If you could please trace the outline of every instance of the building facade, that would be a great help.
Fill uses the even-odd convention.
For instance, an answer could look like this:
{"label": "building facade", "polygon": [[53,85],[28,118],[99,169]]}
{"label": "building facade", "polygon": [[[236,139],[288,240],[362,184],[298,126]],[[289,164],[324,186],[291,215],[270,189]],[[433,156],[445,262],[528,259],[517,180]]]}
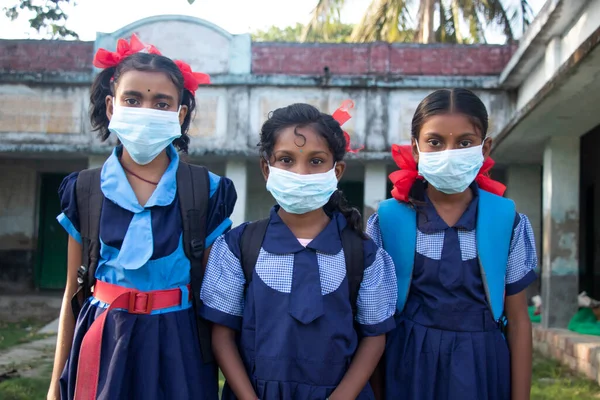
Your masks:
{"label": "building facade", "polygon": [[[545,5],[518,46],[477,45],[473,46],[397,44],[321,44],[253,43],[248,35],[233,35],[206,21],[184,16],[161,16],[142,20],[109,34],[99,33],[95,42],[35,41],[0,41],[0,290],[60,289],[64,287],[67,237],[54,218],[61,211],[56,191],[66,173],[102,165],[115,143],[100,143],[91,130],[88,117],[89,89],[96,72],[90,63],[97,48],[114,49],[117,40],[137,33],[143,41],[156,45],[165,55],[190,62],[194,70],[210,73],[213,84],[197,91],[197,115],[190,132],[192,141],[187,158],[235,181],[239,199],[233,215],[234,224],[266,216],[273,203],[260,173],[256,146],[260,126],[271,110],[297,102],[307,102],[332,113],[348,97],[355,101],[352,119],[345,126],[355,145],[365,145],[364,151],[348,157],[349,169],[339,186],[367,218],[390,193],[387,175],[396,168],[389,154],[392,143],[409,144],[411,119],[418,102],[435,88],[466,87],[480,95],[490,112],[490,135],[494,140],[495,178],[507,183],[520,211],[530,215],[543,263],[544,300],[553,305],[566,298],[565,314],[581,286],[600,297],[600,250],[600,173],[595,156],[600,150],[599,74],[600,2],[569,2],[553,0]],[[548,313],[549,324],[563,324],[563,314]],[[561,294],[555,300],[548,292]]]}

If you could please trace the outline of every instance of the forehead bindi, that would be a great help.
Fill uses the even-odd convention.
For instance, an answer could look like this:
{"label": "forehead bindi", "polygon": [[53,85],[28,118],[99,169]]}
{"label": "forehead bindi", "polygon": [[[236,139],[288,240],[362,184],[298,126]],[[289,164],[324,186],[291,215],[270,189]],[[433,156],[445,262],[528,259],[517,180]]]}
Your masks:
{"label": "forehead bindi", "polygon": [[178,98],[178,92],[177,88],[170,78],[166,73],[158,72],[139,71],[133,70],[124,73],[120,76],[117,85],[117,92],[122,92],[129,91],[134,92],[156,94],[160,93],[174,98]]}

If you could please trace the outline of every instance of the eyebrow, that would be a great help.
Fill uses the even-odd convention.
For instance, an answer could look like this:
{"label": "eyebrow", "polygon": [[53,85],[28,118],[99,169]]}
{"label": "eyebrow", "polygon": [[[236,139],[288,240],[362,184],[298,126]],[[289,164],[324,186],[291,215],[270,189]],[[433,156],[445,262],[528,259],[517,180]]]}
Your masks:
{"label": "eyebrow", "polygon": [[[466,132],[456,135],[456,137],[461,137],[459,138],[470,136],[474,136],[478,137],[479,136],[475,133],[471,132]],[[436,132],[425,132],[424,135],[427,136],[438,137],[442,137],[444,136]]]}
{"label": "eyebrow", "polygon": [[[160,99],[174,101],[173,97],[169,95],[161,93],[158,93],[152,97],[155,101]],[[137,91],[127,90],[128,91],[124,91],[123,95],[131,96],[140,98],[143,97],[142,93]]]}
{"label": "eyebrow", "polygon": [[[274,151],[274,155],[294,155],[299,152],[296,150],[298,149],[294,150],[281,149],[281,150]],[[302,153],[307,154],[312,156],[320,154],[328,155],[327,151],[321,150],[317,150],[315,151],[307,152],[305,151]]]}

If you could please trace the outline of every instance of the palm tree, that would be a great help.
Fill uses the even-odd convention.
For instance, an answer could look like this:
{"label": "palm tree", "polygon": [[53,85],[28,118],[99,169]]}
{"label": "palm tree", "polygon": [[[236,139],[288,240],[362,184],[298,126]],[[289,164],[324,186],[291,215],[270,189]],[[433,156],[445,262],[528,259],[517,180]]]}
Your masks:
{"label": "palm tree", "polygon": [[[350,39],[354,42],[387,41],[387,42],[410,41],[421,43],[448,42],[459,43],[478,43],[485,42],[484,30],[489,27],[500,27],[508,42],[516,41],[516,31],[521,34],[534,16],[527,0],[373,0],[370,4],[359,23],[355,26]],[[344,6],[344,0],[318,0],[310,21],[304,29],[302,37],[303,41],[315,34],[326,37],[330,25],[339,20],[340,9]],[[416,19],[411,18],[410,10],[417,9]],[[468,26],[468,36],[463,34]]]}

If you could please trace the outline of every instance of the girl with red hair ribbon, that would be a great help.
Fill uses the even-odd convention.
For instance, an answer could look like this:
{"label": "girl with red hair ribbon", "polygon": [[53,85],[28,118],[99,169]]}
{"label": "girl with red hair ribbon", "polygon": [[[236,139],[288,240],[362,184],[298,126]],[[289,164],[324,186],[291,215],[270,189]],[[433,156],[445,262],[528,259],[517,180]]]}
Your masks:
{"label": "girl with red hair ribbon", "polygon": [[194,72],[188,64],[162,56],[154,46],[145,44],[134,34],[129,41],[119,40],[114,52],[101,49],[95,55],[94,66],[101,69],[92,86],[90,114],[92,127],[103,142],[113,134],[120,142],[100,169],[75,172],[65,178],[59,190],[62,212],[57,219],[69,234],[67,283],[62,307],[54,370],[48,398],[65,400],[126,399],[181,399],[214,400],[218,399],[218,377],[210,346],[210,329],[197,316],[195,305],[199,295],[203,263],[215,238],[230,229],[231,215],[237,196],[231,181],[180,161],[178,152],[187,152],[190,139],[187,134],[195,107],[195,93],[199,85],[210,83],[208,75]]}
{"label": "girl with red hair ribbon", "polygon": [[489,172],[495,162],[489,157],[493,140],[487,136],[488,118],[486,107],[476,95],[465,89],[434,91],[419,104],[412,120],[412,146],[392,146],[392,156],[400,169],[389,176],[393,184],[392,199],[382,202],[377,213],[368,220],[367,233],[390,254],[395,264],[398,292],[396,327],[388,336],[383,364],[374,377],[384,378],[384,399],[431,400],[477,399],[500,400],[529,400],[532,355],[531,332],[525,290],[536,278],[537,258],[531,224],[525,215],[516,213],[514,203],[502,197],[506,187],[490,178]]}

